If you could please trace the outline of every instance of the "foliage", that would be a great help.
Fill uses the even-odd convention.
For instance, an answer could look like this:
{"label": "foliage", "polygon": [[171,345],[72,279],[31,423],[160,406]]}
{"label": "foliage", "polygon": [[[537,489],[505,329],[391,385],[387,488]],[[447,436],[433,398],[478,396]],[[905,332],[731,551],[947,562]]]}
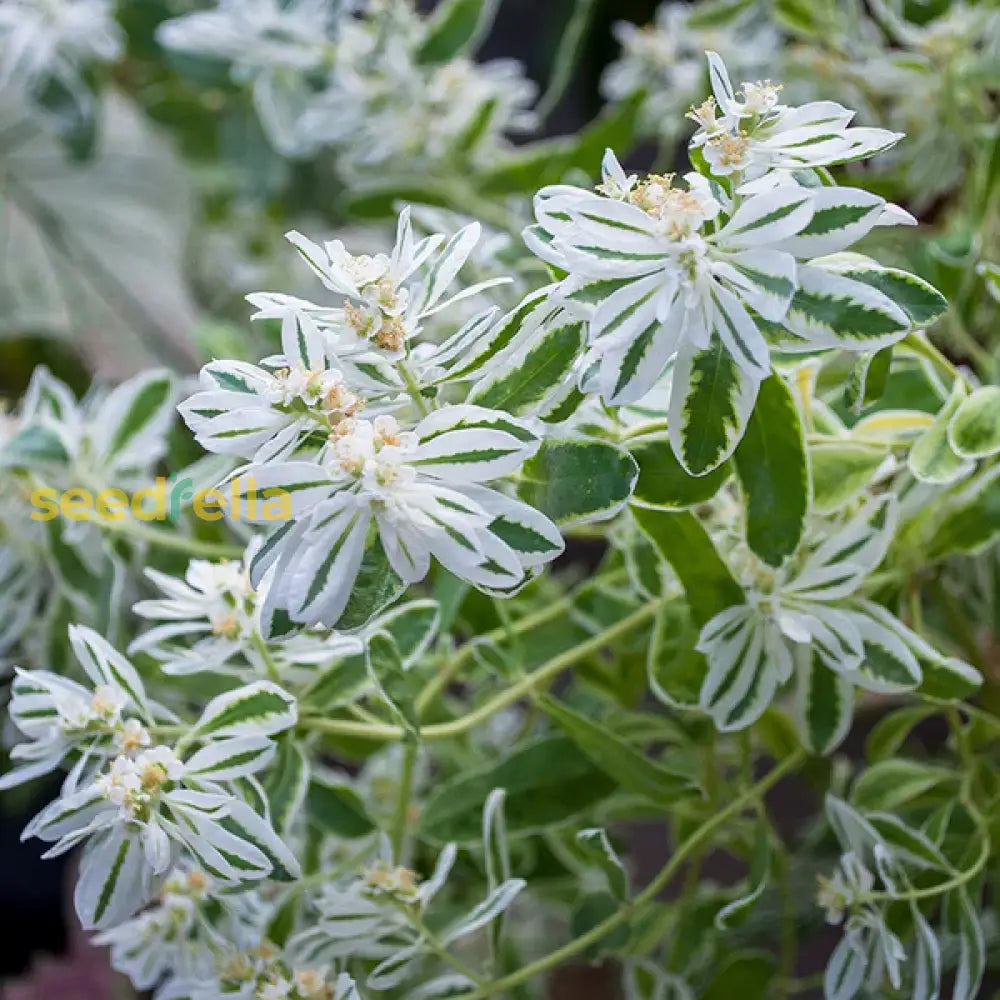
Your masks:
{"label": "foliage", "polygon": [[[4,791],[60,772],[63,784],[24,829],[50,856],[80,851],[74,907],[116,967],[159,1000],[350,1000],[541,995],[552,969],[607,958],[629,1000],[790,996],[821,986],[827,998],[981,996],[996,928],[996,778],[1000,393],[993,326],[1000,297],[1000,143],[996,129],[1000,11],[993,4],[728,0],[662,6],[653,27],[617,26],[622,53],[603,78],[608,107],[572,136],[537,137],[567,86],[593,4],[574,4],[541,95],[515,62],[474,60],[498,7],[487,0],[443,0],[428,14],[389,0],[220,0],[216,3],[12,0],[0,12],[0,327],[5,337],[60,335],[109,375],[81,394],[41,364],[0,423],[0,643],[10,725]],[[632,830],[640,820],[666,832],[670,850],[653,876],[640,879]],[[841,929],[823,972],[799,967],[799,945],[824,918]],[[767,793],[779,783],[812,807],[808,826],[793,827]],[[721,888],[707,866],[722,851],[740,860],[744,875]],[[637,147],[652,142],[656,163],[633,173]]]}

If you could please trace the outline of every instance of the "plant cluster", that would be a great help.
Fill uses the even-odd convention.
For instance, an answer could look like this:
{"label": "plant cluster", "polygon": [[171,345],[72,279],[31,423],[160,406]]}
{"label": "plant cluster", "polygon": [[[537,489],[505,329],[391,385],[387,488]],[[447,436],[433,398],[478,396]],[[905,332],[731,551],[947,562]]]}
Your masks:
{"label": "plant cluster", "polygon": [[[0,658],[9,674],[7,791],[37,780],[48,801],[23,830],[52,857],[79,849],[75,913],[136,987],[162,1000],[354,1000],[541,996],[549,974],[571,963],[606,961],[629,1000],[793,996],[821,985],[826,999],[979,997],[996,933],[996,626],[1000,503],[1000,386],[983,317],[991,315],[1000,146],[986,131],[995,95],[982,80],[1000,32],[991,4],[957,4],[920,18],[905,5],[737,1],[664,7],[652,29],[618,28],[624,52],[604,77],[611,108],[576,136],[512,146],[511,132],[535,127],[561,98],[591,5],[578,5],[540,101],[516,65],[472,60],[494,6],[481,0],[446,0],[429,16],[396,2],[229,0],[143,19],[102,0],[14,0],[0,12],[0,115],[12,108],[0,178],[7,237],[24,236],[25,256],[0,262],[0,322],[11,329],[69,333],[81,316],[137,329],[143,359],[186,316],[198,339],[169,338],[181,357],[79,395],[43,365],[0,425]],[[182,190],[206,212],[202,251],[227,252],[255,322],[237,333],[226,303],[174,295],[184,231],[161,219],[130,264],[116,265],[150,203],[127,183],[100,237],[88,193],[125,155],[151,156],[143,114],[170,118],[157,100],[252,122],[268,144],[256,164],[283,171],[252,192],[249,171],[192,167]],[[188,487],[160,520],[137,509],[40,519],[37,496],[149,491],[157,475]],[[799,937],[825,921],[841,928],[823,974],[798,965]],[[661,868],[639,881],[631,833],[643,821],[668,834]],[[965,112],[912,121],[940,66]],[[809,825],[790,829],[769,793],[781,782],[817,803]],[[926,237],[917,216],[940,201],[977,238]],[[957,162],[920,180],[945,127],[961,133]],[[621,164],[637,136],[655,137],[662,162],[634,174]],[[295,192],[327,184],[335,234]],[[723,887],[704,873],[722,852],[741,860],[743,875]],[[223,512],[199,518],[189,498],[218,486]],[[280,523],[254,502],[259,492],[287,499]],[[197,379],[168,367],[201,353]],[[356,226],[391,216],[395,236]],[[287,246],[269,238],[288,216]]]}

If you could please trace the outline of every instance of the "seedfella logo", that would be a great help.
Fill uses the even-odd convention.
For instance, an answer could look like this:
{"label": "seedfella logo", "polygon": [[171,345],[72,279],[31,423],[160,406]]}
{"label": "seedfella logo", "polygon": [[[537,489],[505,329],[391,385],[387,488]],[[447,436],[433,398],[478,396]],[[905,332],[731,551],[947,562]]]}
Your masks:
{"label": "seedfella logo", "polygon": [[51,487],[40,487],[31,492],[32,520],[49,521],[59,517],[73,521],[120,521],[130,516],[139,521],[178,521],[184,507],[189,506],[197,518],[207,521],[219,521],[228,514],[232,520],[265,521],[290,521],[292,516],[291,495],[281,488],[270,488],[258,493],[254,477],[236,477],[228,483],[226,489],[214,488],[195,490],[193,481],[189,478],[170,480],[158,476],[153,486],[138,490],[131,495],[119,488],[107,488],[96,493],[76,487],[61,492]]}

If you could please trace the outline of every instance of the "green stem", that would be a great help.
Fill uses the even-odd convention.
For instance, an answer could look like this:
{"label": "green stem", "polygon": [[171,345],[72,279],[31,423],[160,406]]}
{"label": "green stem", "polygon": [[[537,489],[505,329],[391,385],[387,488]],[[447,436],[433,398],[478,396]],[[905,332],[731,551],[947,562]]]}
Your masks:
{"label": "green stem", "polygon": [[391,841],[394,858],[397,864],[401,863],[401,856],[406,837],[410,804],[413,786],[415,764],[419,745],[412,739],[405,744],[395,810],[392,825]]}
{"label": "green stem", "polygon": [[783,777],[798,768],[806,759],[805,751],[797,750],[752,787],[715,812],[682,843],[667,863],[634,899],[582,935],[522,968],[504,977],[461,996],[460,1000],[481,1000],[504,992],[577,955],[605,937],[626,921],[632,919],[656,900],[662,890],[669,884],[688,858],[710,839],[716,830],[750,804],[758,800]]}
{"label": "green stem", "polygon": [[553,67],[545,90],[536,105],[535,110],[540,122],[544,121],[560,103],[573,76],[573,69],[581,53],[582,47],[596,7],[596,0],[577,0],[572,7],[572,13],[562,34],[553,63]]}
{"label": "green stem", "polygon": [[[452,721],[421,727],[421,737],[426,740],[446,739],[462,735],[484,722],[496,713],[531,693],[538,686],[551,679],[581,659],[597,651],[617,639],[629,634],[654,617],[657,605],[651,601],[620,621],[585,641],[555,656],[477,708]],[[305,717],[299,721],[300,728],[337,735],[367,738],[384,742],[402,739],[405,733],[402,727],[391,725],[376,725],[345,720],[316,717]]]}
{"label": "green stem", "polygon": [[271,680],[280,685],[282,682],[277,666],[268,648],[266,643],[258,633],[254,632],[252,639],[253,644],[260,654],[268,674]]}
{"label": "green stem", "polygon": [[241,559],[245,553],[243,548],[224,543],[209,542],[156,528],[142,522],[128,519],[124,520],[115,520],[103,518],[90,518],[90,522],[108,531],[165,549],[183,552],[193,556],[211,559]]}
{"label": "green stem", "polygon": [[[580,595],[598,585],[609,584],[618,579],[624,579],[627,575],[626,570],[622,569],[595,578],[580,587],[573,593],[553,602],[545,607],[509,624],[505,623],[480,637],[478,641],[499,642],[511,636],[530,631],[570,610]],[[474,655],[476,643],[468,642],[460,647],[449,661],[425,686],[416,699],[416,709],[422,716],[441,692]]]}
{"label": "green stem", "polygon": [[941,374],[946,376],[949,383],[959,380],[968,385],[968,381],[958,368],[947,358],[928,340],[918,332],[909,333],[900,344],[918,357],[929,362]]}
{"label": "green stem", "polygon": [[418,912],[409,908],[405,911],[408,918],[421,935],[432,951],[445,963],[481,988],[486,981],[452,953],[428,927]]}
{"label": "green stem", "polygon": [[427,400],[422,394],[418,383],[412,371],[405,361],[399,361],[397,367],[406,387],[408,393],[421,416],[427,416],[430,412],[430,408]]}

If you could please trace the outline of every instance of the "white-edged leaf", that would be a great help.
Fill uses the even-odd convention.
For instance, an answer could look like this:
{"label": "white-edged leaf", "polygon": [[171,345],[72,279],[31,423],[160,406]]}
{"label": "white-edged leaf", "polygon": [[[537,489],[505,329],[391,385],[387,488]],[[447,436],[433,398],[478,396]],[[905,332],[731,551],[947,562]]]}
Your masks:
{"label": "white-edged leaf", "polygon": [[298,717],[296,699],[273,682],[261,680],[219,695],[210,701],[188,735],[189,740],[217,740],[225,737],[250,736],[272,736],[296,724]]}

